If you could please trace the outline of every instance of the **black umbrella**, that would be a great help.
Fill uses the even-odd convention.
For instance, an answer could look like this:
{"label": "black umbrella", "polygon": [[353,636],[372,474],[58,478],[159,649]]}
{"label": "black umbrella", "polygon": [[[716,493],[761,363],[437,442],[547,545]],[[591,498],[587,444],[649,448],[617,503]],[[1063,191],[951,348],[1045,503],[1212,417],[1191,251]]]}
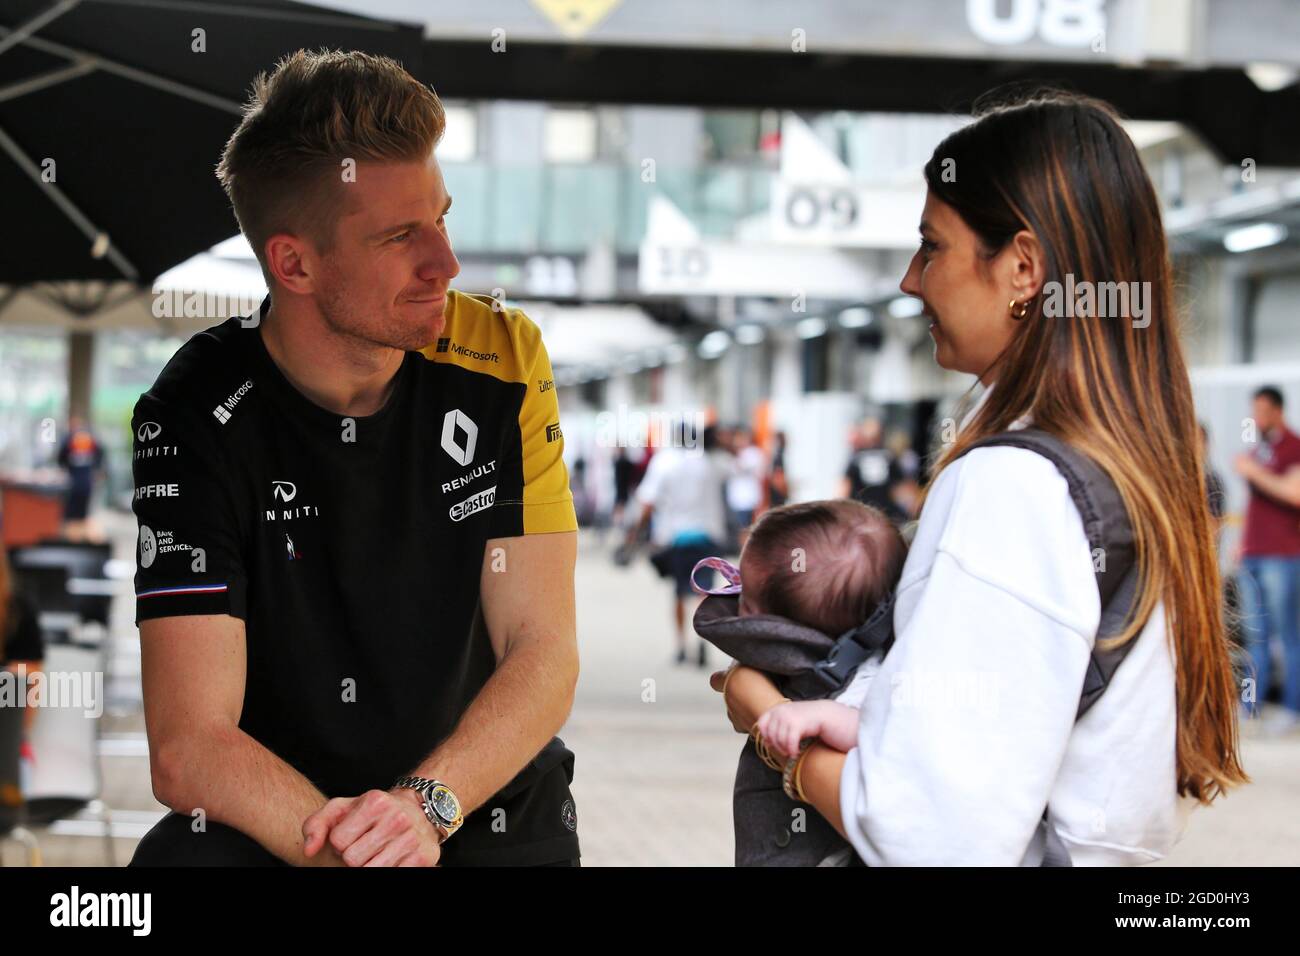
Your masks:
{"label": "black umbrella", "polygon": [[251,79],[283,55],[300,48],[360,49],[394,57],[415,71],[421,42],[420,30],[281,0],[236,0],[228,3],[179,0],[3,0],[0,13],[0,283],[17,285],[52,280],[124,279],[140,284],[236,232],[238,226],[213,172],[223,146],[237,124]]}

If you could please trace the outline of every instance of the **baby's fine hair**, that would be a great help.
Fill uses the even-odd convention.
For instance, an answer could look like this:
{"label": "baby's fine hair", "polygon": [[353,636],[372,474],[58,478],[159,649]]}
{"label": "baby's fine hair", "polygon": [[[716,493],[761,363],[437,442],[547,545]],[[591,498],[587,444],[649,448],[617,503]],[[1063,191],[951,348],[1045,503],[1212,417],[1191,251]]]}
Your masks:
{"label": "baby's fine hair", "polygon": [[744,551],[760,570],[763,586],[760,594],[750,595],[760,613],[782,616],[835,637],[862,623],[896,587],[908,549],[897,527],[880,511],[853,499],[802,502],[773,508],[764,513],[751,531]]}

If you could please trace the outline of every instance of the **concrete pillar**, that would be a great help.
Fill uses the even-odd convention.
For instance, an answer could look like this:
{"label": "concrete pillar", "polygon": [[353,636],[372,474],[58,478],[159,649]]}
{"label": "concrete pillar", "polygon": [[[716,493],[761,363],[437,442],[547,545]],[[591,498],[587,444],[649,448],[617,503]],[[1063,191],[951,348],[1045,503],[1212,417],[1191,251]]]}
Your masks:
{"label": "concrete pillar", "polygon": [[89,424],[92,398],[95,333],[88,331],[75,331],[68,334],[68,417],[79,416]]}

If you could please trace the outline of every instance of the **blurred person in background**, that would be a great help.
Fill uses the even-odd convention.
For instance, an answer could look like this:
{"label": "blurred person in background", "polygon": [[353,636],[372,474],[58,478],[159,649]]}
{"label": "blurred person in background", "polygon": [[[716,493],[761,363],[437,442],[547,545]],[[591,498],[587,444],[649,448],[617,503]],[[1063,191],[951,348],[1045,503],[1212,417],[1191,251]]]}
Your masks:
{"label": "blurred person in background", "polygon": [[[656,451],[635,496],[642,509],[638,524],[629,530],[629,541],[635,541],[643,527],[650,525],[652,543],[661,549],[655,565],[672,578],[674,586],[673,611],[676,663],[686,663],[686,601],[697,597],[691,586],[691,572],[699,560],[719,553],[726,541],[725,486],[732,469],[728,453],[720,446],[716,429],[710,425],[697,438],[684,423],[677,428],[673,446]],[[696,654],[699,667],[707,666],[707,647],[701,640]],[[711,585],[711,572],[702,572],[697,580],[706,587]]]}
{"label": "blurred person in background", "polygon": [[768,508],[776,508],[789,502],[790,493],[786,471],[786,437],[784,431],[779,431],[774,434],[771,462],[766,479],[766,499]]}
{"label": "blurred person in background", "polygon": [[733,471],[726,484],[726,498],[732,524],[738,545],[743,546],[745,533],[752,523],[762,500],[763,482],[766,469],[766,455],[754,442],[751,429],[741,426],[732,431]]}
{"label": "blurred person in background", "polygon": [[83,419],[75,415],[70,417],[68,432],[57,453],[57,464],[67,472],[69,484],[65,499],[63,536],[70,540],[87,540],[101,538],[98,530],[88,518],[96,478],[103,467],[104,454],[102,447]]}
{"label": "blurred person in background", "polygon": [[1243,626],[1249,645],[1256,679],[1254,699],[1245,701],[1246,712],[1252,717],[1260,717],[1260,707],[1271,688],[1271,641],[1275,635],[1282,645],[1284,666],[1281,712],[1268,719],[1266,730],[1279,732],[1300,726],[1300,438],[1288,428],[1283,416],[1283,396],[1278,388],[1264,385],[1255,392],[1252,409],[1258,439],[1253,450],[1239,454],[1234,461],[1237,473],[1249,483],[1249,498],[1242,538],[1238,547]]}
{"label": "blurred person in background", "polygon": [[628,456],[623,447],[619,446],[615,451],[613,462],[614,502],[612,521],[615,528],[622,528],[627,504],[637,484],[637,467]]}
{"label": "blurred person in background", "polygon": [[[43,639],[36,606],[22,591],[13,575],[6,551],[0,547],[0,669],[12,672],[29,680],[31,675],[41,670],[43,659]],[[31,706],[24,708],[23,721],[24,736],[29,734],[38,709]],[[28,761],[34,759],[28,742],[25,738],[20,748],[23,758]],[[25,688],[19,687],[19,693],[25,693]]]}
{"label": "blurred person in background", "polygon": [[1226,491],[1221,475],[1211,466],[1209,434],[1205,424],[1201,423],[1199,427],[1202,461],[1205,473],[1207,502],[1214,525],[1214,536],[1217,549],[1226,519]]}
{"label": "blurred person in background", "polygon": [[878,508],[897,524],[908,519],[908,514],[894,500],[891,492],[903,476],[894,453],[882,445],[883,429],[879,419],[871,417],[864,420],[859,427],[851,432],[850,441],[851,451],[849,461],[840,485],[839,497],[852,499]]}
{"label": "blurred person in background", "polygon": [[890,490],[890,498],[906,516],[907,520],[915,519],[919,512],[922,490],[919,483],[920,457],[912,447],[911,439],[907,432],[901,429],[891,431],[886,441],[886,446],[894,456],[897,466],[898,478]]}

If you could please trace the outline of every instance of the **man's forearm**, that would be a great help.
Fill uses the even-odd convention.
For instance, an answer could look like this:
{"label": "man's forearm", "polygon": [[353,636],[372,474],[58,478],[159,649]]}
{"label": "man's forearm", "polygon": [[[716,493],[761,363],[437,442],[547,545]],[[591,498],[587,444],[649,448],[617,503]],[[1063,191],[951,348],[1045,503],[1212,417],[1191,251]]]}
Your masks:
{"label": "man's forearm", "polygon": [[1282,503],[1293,506],[1300,507],[1300,490],[1295,479],[1290,475],[1279,475],[1266,471],[1261,470],[1250,478],[1251,484],[1264,494]]}
{"label": "man's forearm", "polygon": [[423,777],[445,781],[454,790],[465,814],[479,807],[514,778],[560,729],[570,712],[578,670],[577,658],[569,653],[558,653],[552,645],[529,643],[507,653],[459,721],[454,732],[411,772]]}
{"label": "man's forearm", "polygon": [[227,732],[203,736],[203,742],[176,770],[174,781],[165,795],[171,810],[192,815],[195,809],[202,809],[206,820],[223,823],[246,834],[280,859],[297,866],[342,865],[337,853],[327,845],[310,860],[303,855],[303,820],[323,806],[327,798],[297,770],[243,731],[233,727]]}

